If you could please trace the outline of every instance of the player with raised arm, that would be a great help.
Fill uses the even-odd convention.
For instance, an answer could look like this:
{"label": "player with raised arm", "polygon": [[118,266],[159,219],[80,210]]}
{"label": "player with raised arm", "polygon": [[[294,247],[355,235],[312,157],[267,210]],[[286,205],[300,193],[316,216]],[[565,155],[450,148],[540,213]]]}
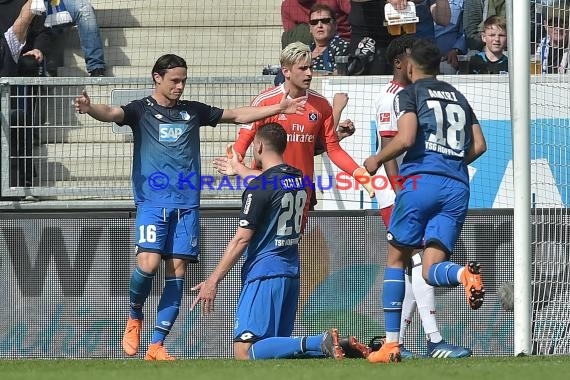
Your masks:
{"label": "player with raised arm", "polygon": [[[370,196],[374,197],[374,191],[371,185],[370,175],[351,158],[341,147],[336,132],[336,126],[331,106],[326,98],[310,88],[312,77],[311,52],[308,46],[300,42],[290,44],[281,51],[280,61],[285,80],[282,85],[271,88],[263,92],[252,101],[251,106],[265,106],[275,104],[287,93],[293,98],[306,98],[304,115],[289,115],[279,114],[241,127],[237,141],[233,144],[233,148],[241,157],[245,157],[245,153],[252,142],[259,126],[269,122],[276,122],[283,126],[287,134],[287,147],[284,153],[284,161],[288,164],[300,169],[308,184],[312,183],[314,172],[314,161],[315,143],[319,137],[331,161],[342,170],[350,174],[365,187]],[[226,160],[220,158],[214,163],[218,170],[225,174]],[[308,201],[303,216],[303,229],[306,224],[309,205]],[[313,189],[309,185],[306,189],[310,200]]]}
{"label": "player with raised arm", "polygon": [[484,291],[478,262],[472,261],[463,267],[448,260],[462,228],[467,213],[469,200],[469,180],[467,166],[486,151],[486,142],[476,116],[465,97],[451,85],[436,78],[440,63],[438,47],[432,42],[421,39],[414,43],[408,57],[407,76],[412,84],[398,93],[394,100],[394,110],[397,117],[398,132],[386,147],[366,160],[364,165],[372,175],[385,163],[406,152],[399,172],[405,179],[396,199],[387,234],[388,244],[387,266],[385,270],[382,297],[386,330],[386,342],[379,351],[371,353],[368,357],[369,362],[399,362],[401,358],[399,340],[402,308],[405,292],[405,268],[415,249],[424,248],[422,273],[425,280],[433,286],[456,286],[463,283],[469,306],[473,309],[478,309],[484,301]]}
{"label": "player with raised arm", "polygon": [[287,93],[282,97],[281,101],[266,107],[245,107],[234,109],[221,109],[198,102],[181,100],[187,78],[187,64],[181,57],[168,53],[157,60],[151,72],[155,86],[152,95],[120,107],[92,103],[86,92],[76,99],[74,104],[77,111],[104,122],[113,122],[131,127],[134,139],[132,182],[137,213],[135,225],[137,265],[132,274],[129,287],[130,301],[130,312],[122,343],[123,350],[130,356],[137,354],[139,348],[144,304],[150,292],[154,276],[163,260],[165,269],[165,283],[158,307],[155,326],[151,341],[145,356],[145,360],[174,360],[174,356],[169,355],[163,344],[178,316],[187,264],[198,262],[200,229],[199,222],[200,187],[200,126],[216,126],[219,122],[247,123],[276,114],[291,114],[304,111],[303,99],[287,99]]}
{"label": "player with raised arm", "polygon": [[[191,310],[199,303],[202,315],[206,315],[214,311],[214,304],[219,284],[245,253],[245,259],[241,272],[242,288],[236,310],[234,328],[234,355],[236,359],[246,360],[295,358],[301,356],[343,358],[343,353],[338,341],[337,329],[326,330],[323,334],[313,336],[291,337],[294,326],[300,291],[300,264],[298,244],[301,236],[303,210],[308,200],[301,171],[285,163],[283,155],[287,145],[287,134],[282,126],[276,123],[258,125],[253,142],[253,153],[255,161],[263,172],[249,183],[242,196],[242,204],[237,231],[227,246],[219,264],[207,279],[191,290],[200,290],[192,303]],[[234,155],[229,164],[233,165],[235,172],[245,168]]]}
{"label": "player with raised arm", "polygon": [[[415,312],[417,305],[428,346],[427,357],[436,357],[457,358],[471,356],[471,350],[447,343],[441,335],[436,318],[435,293],[433,286],[427,284],[422,275],[422,251],[415,253],[407,264],[405,281],[405,295],[402,307],[402,313],[400,331],[400,353],[403,359],[413,358],[419,356],[403,347],[405,334]],[[417,40],[414,35],[406,34],[390,42],[386,51],[386,57],[393,67],[393,79],[383,87],[375,101],[375,105],[377,132],[381,147],[385,148],[398,132],[396,117],[394,110],[394,97],[410,83],[406,74],[409,54],[413,44]],[[385,162],[377,173],[391,181],[392,189],[387,187],[377,193],[376,197],[384,224],[388,228],[394,205],[395,193],[400,191],[400,183],[397,181],[403,154],[395,159]]]}

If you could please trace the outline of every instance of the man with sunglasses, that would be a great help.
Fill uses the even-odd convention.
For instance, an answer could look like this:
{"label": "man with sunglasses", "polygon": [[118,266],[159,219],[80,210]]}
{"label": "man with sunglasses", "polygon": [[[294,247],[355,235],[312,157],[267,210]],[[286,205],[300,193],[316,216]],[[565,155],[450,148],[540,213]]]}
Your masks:
{"label": "man with sunglasses", "polygon": [[[345,40],[350,40],[351,32],[351,27],[348,21],[348,15],[350,11],[350,0],[283,0],[281,7],[281,12],[284,34],[293,34],[295,29],[302,28],[306,28],[310,18],[311,8],[317,3],[329,6],[333,11],[333,16],[337,23],[338,35]],[[298,40],[308,44],[311,40]],[[293,39],[288,42],[296,42]],[[285,43],[283,47],[289,44]]]}

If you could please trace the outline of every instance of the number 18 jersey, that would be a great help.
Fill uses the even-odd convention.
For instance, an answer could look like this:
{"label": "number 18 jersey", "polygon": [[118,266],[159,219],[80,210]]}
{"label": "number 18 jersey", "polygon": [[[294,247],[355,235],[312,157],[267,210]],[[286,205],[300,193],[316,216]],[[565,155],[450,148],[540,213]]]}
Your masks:
{"label": "number 18 jersey", "polygon": [[394,109],[398,118],[407,113],[416,113],[418,126],[414,144],[407,151],[400,169],[400,175],[405,176],[428,174],[433,174],[456,179],[469,185],[469,179],[467,166],[463,161],[472,144],[472,126],[479,123],[471,107],[466,99],[458,90],[448,83],[432,78],[428,78],[419,80],[398,93],[394,100]]}

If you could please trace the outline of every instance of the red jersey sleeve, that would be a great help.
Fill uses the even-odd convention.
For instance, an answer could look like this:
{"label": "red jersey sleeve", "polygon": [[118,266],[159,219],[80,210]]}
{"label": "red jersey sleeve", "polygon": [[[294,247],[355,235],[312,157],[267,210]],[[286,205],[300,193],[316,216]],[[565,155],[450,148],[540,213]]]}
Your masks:
{"label": "red jersey sleeve", "polygon": [[325,148],[329,157],[334,164],[342,170],[352,175],[359,166],[340,145],[335,131],[336,125],[335,127],[331,106],[327,103],[328,109],[326,113],[323,111],[323,115],[326,115],[323,127],[319,132],[319,136],[325,143]]}
{"label": "red jersey sleeve", "polygon": [[[234,150],[238,153],[243,157],[244,157],[255,136],[257,128],[265,122],[267,122],[267,118],[262,120],[259,120],[249,124],[242,125],[239,131],[238,137],[234,144]],[[250,106],[263,106],[267,105],[271,103],[266,101],[266,90],[251,101]]]}
{"label": "red jersey sleeve", "polygon": [[242,126],[239,131],[238,137],[234,144],[234,150],[238,153],[244,158],[246,153],[255,136],[255,132],[259,122],[254,122],[253,124]]}

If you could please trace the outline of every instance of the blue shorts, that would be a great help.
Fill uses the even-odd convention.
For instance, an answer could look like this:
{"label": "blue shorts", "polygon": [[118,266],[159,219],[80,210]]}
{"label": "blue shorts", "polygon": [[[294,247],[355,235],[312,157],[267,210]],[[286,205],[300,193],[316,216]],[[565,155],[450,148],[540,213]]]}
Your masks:
{"label": "blue shorts", "polygon": [[137,208],[137,212],[135,226],[135,244],[137,247],[137,252],[155,252],[160,254],[166,258],[179,258],[194,262],[198,262],[200,229],[199,212],[197,209],[183,209],[152,207],[144,206]]}
{"label": "blue shorts", "polygon": [[417,179],[414,187],[411,179],[406,180],[404,184],[405,189],[400,191],[396,197],[387,237],[390,244],[401,247],[422,248],[433,242],[442,248],[450,255],[459,236],[467,213],[470,193],[469,186],[460,181],[442,176],[424,174]]}
{"label": "blue shorts", "polygon": [[276,277],[267,279],[255,280],[244,285],[238,301],[234,323],[234,342],[255,342],[270,337],[290,337],[294,327],[300,288],[300,278]]}

